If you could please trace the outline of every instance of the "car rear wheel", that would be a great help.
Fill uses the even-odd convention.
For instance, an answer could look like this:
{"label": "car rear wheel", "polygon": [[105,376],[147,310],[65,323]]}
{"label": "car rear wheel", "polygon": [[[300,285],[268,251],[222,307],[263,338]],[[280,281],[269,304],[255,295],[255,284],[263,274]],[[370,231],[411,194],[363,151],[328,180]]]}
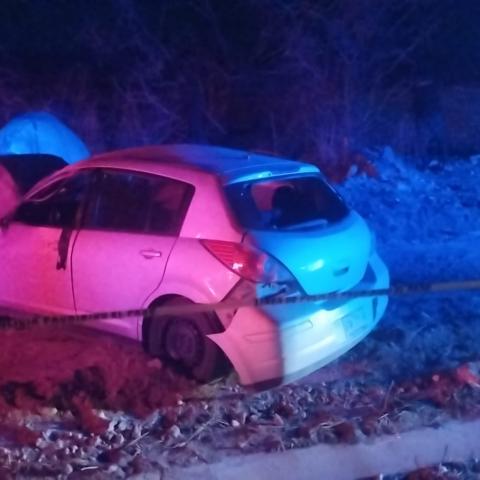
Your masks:
{"label": "car rear wheel", "polygon": [[[221,331],[221,326],[217,318],[207,314],[189,314],[185,315],[159,316],[145,319],[143,331],[144,347],[150,355],[158,357],[174,369],[187,376],[203,382],[211,380],[225,373],[227,364],[225,356],[218,346],[206,336]],[[178,305],[191,303],[187,300],[179,297],[174,297],[158,304],[164,306]]]}

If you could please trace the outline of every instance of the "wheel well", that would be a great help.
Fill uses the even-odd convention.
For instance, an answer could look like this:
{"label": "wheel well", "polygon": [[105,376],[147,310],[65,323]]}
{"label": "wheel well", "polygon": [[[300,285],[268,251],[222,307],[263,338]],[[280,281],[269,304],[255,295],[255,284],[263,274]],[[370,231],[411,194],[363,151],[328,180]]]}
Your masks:
{"label": "wheel well", "polygon": [[[149,308],[154,308],[162,305],[175,298],[179,298],[184,300],[189,303],[195,303],[186,297],[174,294],[167,294],[155,299],[150,303]],[[217,346],[221,355],[221,361],[218,366],[218,373],[222,375],[233,370],[233,366],[229,359],[220,347]],[[152,318],[148,317],[143,320],[142,325],[142,344],[144,351],[148,352],[148,334]],[[225,330],[220,320],[215,312],[209,312],[209,322],[213,332],[211,333],[219,333]]]}
{"label": "wheel well", "polygon": [[[171,300],[175,298],[179,298],[184,300],[189,303],[194,303],[193,301],[181,295],[173,294],[167,294],[153,300],[147,308],[150,309],[160,306]],[[219,333],[225,330],[221,322],[215,312],[210,312],[209,315],[211,319],[211,324],[214,329],[214,333]],[[152,320],[151,316],[143,319],[142,326],[142,344],[145,348],[148,335],[150,324]]]}
{"label": "wheel well", "polygon": [[[174,298],[186,298],[179,295],[171,294],[167,294],[153,300],[148,306],[148,310],[156,307],[161,305]],[[141,341],[145,351],[147,351],[146,346],[147,339],[151,321],[151,317],[144,317],[142,323],[142,336]]]}

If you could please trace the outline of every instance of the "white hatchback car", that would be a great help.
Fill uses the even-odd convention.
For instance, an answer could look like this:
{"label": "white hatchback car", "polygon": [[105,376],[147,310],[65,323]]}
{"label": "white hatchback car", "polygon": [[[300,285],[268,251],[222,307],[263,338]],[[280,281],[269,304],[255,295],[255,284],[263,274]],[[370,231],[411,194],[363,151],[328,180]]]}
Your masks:
{"label": "white hatchback car", "polygon": [[[131,309],[188,303],[215,303],[224,300],[248,300],[270,296],[287,298],[301,295],[388,287],[389,273],[376,252],[374,239],[362,217],[348,208],[313,165],[247,152],[207,146],[176,145],[134,148],[103,154],[67,167],[41,181],[26,196],[18,208],[2,220],[0,236],[0,305],[29,312],[68,314]],[[244,385],[288,381],[313,371],[347,351],[369,333],[386,310],[387,297],[376,297],[256,307],[250,306],[208,314],[195,314],[127,319],[113,318],[96,322],[93,326],[140,340],[148,351],[198,379],[209,379],[230,362]]]}

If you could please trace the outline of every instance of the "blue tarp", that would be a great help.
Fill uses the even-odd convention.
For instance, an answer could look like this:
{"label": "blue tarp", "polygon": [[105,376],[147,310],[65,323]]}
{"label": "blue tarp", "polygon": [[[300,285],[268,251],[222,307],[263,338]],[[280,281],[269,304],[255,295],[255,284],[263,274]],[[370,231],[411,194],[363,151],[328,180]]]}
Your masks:
{"label": "blue tarp", "polygon": [[69,128],[60,121],[54,116],[45,112],[31,112],[15,117],[6,124],[0,131],[0,154],[30,154],[39,153],[55,155],[62,158],[68,163],[73,163],[84,158],[88,157],[90,153],[83,141]]}

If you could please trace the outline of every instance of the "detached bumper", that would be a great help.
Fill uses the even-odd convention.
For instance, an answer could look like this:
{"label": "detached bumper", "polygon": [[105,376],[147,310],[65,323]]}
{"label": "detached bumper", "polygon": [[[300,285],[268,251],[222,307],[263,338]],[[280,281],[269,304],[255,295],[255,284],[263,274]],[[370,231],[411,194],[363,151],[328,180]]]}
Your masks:
{"label": "detached bumper", "polygon": [[[259,308],[248,307],[239,309],[234,316],[230,325],[224,332],[209,337],[218,344],[229,358],[237,372],[243,385],[289,382],[308,374],[330,362],[353,347],[369,333],[384,314],[388,301],[387,297],[358,298],[358,299],[298,304],[275,305]],[[357,289],[372,288],[386,288],[389,284],[388,270],[378,256],[373,255],[370,264],[373,274],[373,282],[358,284]]]}

